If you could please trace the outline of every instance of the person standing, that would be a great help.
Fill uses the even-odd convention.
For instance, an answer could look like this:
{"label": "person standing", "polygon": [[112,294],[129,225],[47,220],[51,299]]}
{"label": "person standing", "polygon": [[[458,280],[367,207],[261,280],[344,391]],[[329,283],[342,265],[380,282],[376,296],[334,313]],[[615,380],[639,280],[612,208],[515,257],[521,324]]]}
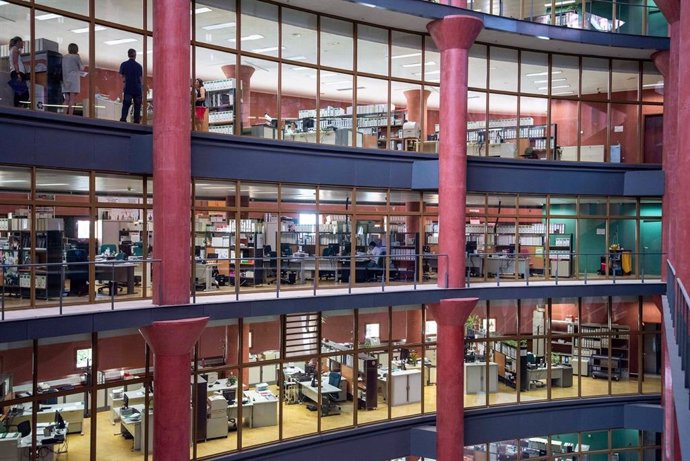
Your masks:
{"label": "person standing", "polygon": [[123,104],[120,122],[126,122],[130,107],[134,102],[134,111],[133,120],[136,124],[140,123],[142,99],[142,83],[143,73],[142,66],[136,62],[136,50],[130,48],[127,53],[129,59],[121,64],[119,72],[122,76],[123,82]]}
{"label": "person standing", "polygon": [[68,54],[64,55],[62,59],[62,79],[63,77],[62,89],[67,107],[67,115],[72,115],[78,94],[80,93],[80,84],[81,74],[83,67],[78,51],[78,45],[71,42],[68,46]]}
{"label": "person standing", "polygon": [[23,41],[21,37],[15,36],[9,41],[9,56],[10,78],[11,76],[10,84],[14,93],[14,107],[20,107],[21,101],[29,101],[29,93],[27,83],[26,85],[27,76],[24,64],[21,58],[21,54],[23,49]]}
{"label": "person standing", "polygon": [[194,82],[194,104],[195,108],[194,121],[194,127],[195,131],[208,131],[208,114],[206,104],[206,91],[202,79],[197,78]]}

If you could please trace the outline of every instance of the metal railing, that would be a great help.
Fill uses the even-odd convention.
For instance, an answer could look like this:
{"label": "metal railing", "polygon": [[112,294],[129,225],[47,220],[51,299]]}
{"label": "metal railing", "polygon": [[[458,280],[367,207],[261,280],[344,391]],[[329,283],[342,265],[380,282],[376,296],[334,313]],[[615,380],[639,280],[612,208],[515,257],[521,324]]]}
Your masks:
{"label": "metal railing", "polygon": [[684,388],[690,389],[690,324],[690,297],[682,281],[677,277],[675,269],[669,261],[667,261],[667,299],[671,314],[673,325],[673,332],[680,356],[680,361],[684,377]]}
{"label": "metal railing", "polygon": [[[668,23],[658,7],[653,4],[634,4],[611,0],[495,0],[491,2],[468,0],[467,5],[468,9],[488,14],[557,26],[615,33],[658,36],[668,36]],[[438,0],[424,0],[436,3],[443,3]]]}
{"label": "metal railing", "polygon": [[[163,270],[159,259],[130,259],[126,260],[104,260],[52,263],[14,264],[2,263],[0,267],[2,278],[0,305],[0,320],[5,320],[8,299],[12,297],[19,298],[16,308],[29,308],[38,306],[22,305],[22,299],[45,300],[45,307],[58,307],[62,316],[66,298],[69,304],[74,304],[70,300],[81,301],[85,298],[97,302],[110,298],[111,311],[115,309],[115,301],[121,290],[128,296],[118,298],[118,300],[129,300],[146,297],[149,286],[144,286],[143,281],[150,285],[153,266],[158,263],[157,269]],[[136,293],[136,286],[144,291]],[[65,289],[69,279],[69,290]],[[102,294],[107,290],[107,296]]]}
{"label": "metal railing", "polygon": [[662,253],[646,252],[613,251],[602,253],[577,253],[565,251],[559,251],[546,254],[516,253],[467,253],[466,258],[466,285],[495,281],[497,287],[503,281],[522,281],[529,286],[531,280],[550,281],[557,285],[564,280],[582,281],[585,285],[591,280],[610,280],[614,284],[621,279],[639,280],[643,283],[650,280],[656,282],[661,278],[661,261]]}
{"label": "metal railing", "polygon": [[439,260],[447,260],[447,255],[427,253],[421,254],[412,254],[329,256],[299,256],[228,258],[217,258],[197,259],[194,266],[192,289],[192,302],[195,304],[198,292],[209,293],[233,294],[237,301],[242,293],[262,291],[273,291],[278,299],[282,293],[298,290],[310,290],[315,297],[319,290],[347,289],[349,295],[355,287],[380,287],[382,293],[389,287],[399,285],[411,285],[415,291],[420,284],[438,284],[443,287],[448,285],[447,273],[439,273]]}

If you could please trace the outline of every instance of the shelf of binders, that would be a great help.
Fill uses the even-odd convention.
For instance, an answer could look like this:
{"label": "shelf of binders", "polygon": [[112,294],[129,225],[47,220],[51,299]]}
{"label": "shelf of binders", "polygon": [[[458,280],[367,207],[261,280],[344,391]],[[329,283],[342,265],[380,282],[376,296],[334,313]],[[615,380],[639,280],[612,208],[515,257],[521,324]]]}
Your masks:
{"label": "shelf of binders", "polygon": [[234,79],[224,79],[222,80],[214,80],[205,82],[206,93],[206,103],[209,113],[209,132],[228,134],[233,134],[235,99],[236,101],[236,92]]}

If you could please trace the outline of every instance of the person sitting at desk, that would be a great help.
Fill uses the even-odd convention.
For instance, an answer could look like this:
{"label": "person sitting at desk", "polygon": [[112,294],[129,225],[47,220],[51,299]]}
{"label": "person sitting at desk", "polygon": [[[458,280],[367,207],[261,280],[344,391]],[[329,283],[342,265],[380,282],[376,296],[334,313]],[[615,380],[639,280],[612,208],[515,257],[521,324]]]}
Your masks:
{"label": "person sitting at desk", "polygon": [[386,253],[385,247],[378,244],[374,241],[370,241],[369,246],[368,253],[370,256],[369,261],[367,264],[367,278],[366,276],[367,281],[374,279],[381,273],[384,266],[384,257]]}

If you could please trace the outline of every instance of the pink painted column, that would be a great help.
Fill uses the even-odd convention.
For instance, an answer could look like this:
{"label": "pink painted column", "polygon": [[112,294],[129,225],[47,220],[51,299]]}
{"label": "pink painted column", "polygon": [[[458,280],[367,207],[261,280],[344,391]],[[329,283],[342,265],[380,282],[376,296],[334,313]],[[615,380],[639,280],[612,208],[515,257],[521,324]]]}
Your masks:
{"label": "pink painted column", "polygon": [[190,264],[189,257],[190,237],[191,183],[190,133],[191,127],[189,97],[190,80],[189,69],[190,56],[189,45],[190,35],[189,0],[153,1],[154,25],[154,105],[156,112],[153,133],[154,212],[153,217],[154,228],[153,257],[163,262],[153,264],[153,302],[160,305],[185,304],[189,302],[190,286]]}
{"label": "pink painted column", "polygon": [[441,85],[439,163],[439,253],[448,256],[439,258],[439,286],[444,286],[446,273],[449,288],[459,288],[465,286],[465,239],[467,152],[467,98],[468,56],[469,50],[483,27],[483,22],[475,17],[456,15],[432,22],[427,27],[437,47],[441,53]]}
{"label": "pink painted column", "polygon": [[462,461],[464,449],[464,361],[459,361],[464,355],[465,322],[476,305],[478,298],[464,298],[443,300],[439,303],[430,305],[430,309],[437,323],[437,405],[436,428],[436,461]]}
{"label": "pink painted column", "polygon": [[[242,128],[249,128],[251,125],[250,121],[251,111],[251,78],[255,71],[254,67],[247,65],[241,65],[239,69],[239,76],[237,70],[236,65],[225,65],[220,68],[227,78],[239,80],[241,85],[236,85],[241,96],[241,110],[240,119]],[[262,119],[260,123],[264,123]]]}
{"label": "pink painted column", "polygon": [[[427,101],[431,93],[430,90],[413,89],[404,91],[403,93],[406,99],[407,106],[406,110],[407,114],[407,120],[413,122],[417,122],[420,128],[424,130],[422,137],[422,140],[426,140],[426,134],[429,133],[429,128],[427,125]],[[433,134],[433,129],[431,131]]]}
{"label": "pink painted column", "polygon": [[208,317],[191,319],[155,322],[150,326],[144,327],[139,330],[154,354],[154,376],[155,388],[154,395],[153,442],[155,459],[170,461],[185,461],[190,459],[190,408],[191,392],[189,368],[191,359],[190,354],[193,347],[207,323]]}
{"label": "pink painted column", "polygon": [[675,414],[673,400],[672,377],[669,357],[666,342],[666,338],[662,338],[662,360],[663,364],[662,383],[662,405],[664,412],[664,425],[662,449],[662,459],[665,461],[673,460],[675,425]]}

